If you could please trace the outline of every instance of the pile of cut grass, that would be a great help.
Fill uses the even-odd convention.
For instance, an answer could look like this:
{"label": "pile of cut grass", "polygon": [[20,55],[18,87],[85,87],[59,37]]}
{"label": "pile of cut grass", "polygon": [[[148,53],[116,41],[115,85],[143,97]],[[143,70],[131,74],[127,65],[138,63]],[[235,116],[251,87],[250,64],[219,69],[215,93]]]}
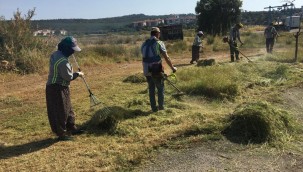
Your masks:
{"label": "pile of cut grass", "polygon": [[206,66],[212,66],[216,64],[215,59],[206,59],[198,61],[197,66],[203,66],[201,67]]}
{"label": "pile of cut grass", "polygon": [[270,143],[274,145],[278,143],[285,143],[291,140],[293,135],[296,131],[297,125],[294,120],[288,112],[278,109],[266,102],[260,102],[256,103],[249,103],[238,106],[232,115],[228,119],[228,125],[222,133],[230,140],[237,143],[246,144],[252,143],[257,144],[266,143]]}
{"label": "pile of cut grass", "polygon": [[146,82],[146,80],[145,76],[141,73],[136,73],[138,74],[131,75],[124,79],[123,82],[134,83],[141,83]]}

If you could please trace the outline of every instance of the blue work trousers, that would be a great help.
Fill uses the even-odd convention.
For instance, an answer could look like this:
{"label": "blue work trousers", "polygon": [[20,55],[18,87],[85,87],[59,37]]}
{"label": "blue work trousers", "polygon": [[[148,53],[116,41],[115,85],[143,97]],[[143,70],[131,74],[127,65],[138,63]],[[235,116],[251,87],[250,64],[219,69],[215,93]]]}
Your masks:
{"label": "blue work trousers", "polygon": [[[148,84],[149,94],[150,103],[152,111],[156,112],[156,111],[165,109],[164,108],[164,78],[162,77],[158,77],[146,76]],[[158,108],[156,105],[156,99],[155,95],[156,93],[156,89],[157,87],[158,103]]]}

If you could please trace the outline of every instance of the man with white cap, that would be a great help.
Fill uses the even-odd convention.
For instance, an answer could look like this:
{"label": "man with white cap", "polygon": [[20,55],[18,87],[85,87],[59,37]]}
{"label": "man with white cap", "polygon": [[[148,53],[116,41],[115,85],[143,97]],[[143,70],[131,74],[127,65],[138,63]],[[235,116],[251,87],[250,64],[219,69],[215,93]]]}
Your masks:
{"label": "man with white cap", "polygon": [[80,76],[80,77],[84,75],[82,72],[73,72],[72,65],[69,63],[68,58],[70,56],[76,51],[82,51],[79,47],[75,38],[68,36],[61,40],[61,41],[58,45],[58,50],[53,53],[50,58],[50,63],[48,79],[46,86],[46,94],[47,112],[50,125],[52,130],[58,137],[58,141],[72,140],[71,134],[79,134],[81,131],[76,128],[75,123],[75,115],[72,109],[70,97],[70,92],[69,88],[70,82]]}
{"label": "man with white cap", "polygon": [[194,61],[198,62],[199,58],[199,54],[201,46],[203,49],[202,40],[202,36],[204,36],[204,33],[201,31],[199,31],[195,37],[192,47],[192,60],[190,62],[192,65]]}
{"label": "man with white cap", "polygon": [[[177,68],[173,66],[173,65],[167,53],[167,51],[163,42],[159,40],[160,36],[160,29],[157,27],[152,27],[150,35],[152,36],[144,42],[141,47],[141,51],[143,58],[143,71],[148,83],[149,95],[151,108],[153,112],[157,112],[159,110],[164,110],[164,77],[163,79],[164,70],[162,64],[161,56],[163,57],[168,65],[172,70],[174,72],[176,72]],[[156,106],[155,91],[156,87],[157,88],[158,100],[158,106]]]}

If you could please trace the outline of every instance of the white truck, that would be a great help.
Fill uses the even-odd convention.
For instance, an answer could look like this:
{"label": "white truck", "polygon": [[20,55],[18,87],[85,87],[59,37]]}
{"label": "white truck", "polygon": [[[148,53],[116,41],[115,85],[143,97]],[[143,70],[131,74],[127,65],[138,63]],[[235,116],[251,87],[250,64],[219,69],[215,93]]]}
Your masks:
{"label": "white truck", "polygon": [[300,27],[300,16],[288,16],[290,17],[286,17],[285,20],[284,25],[286,30],[296,29]]}

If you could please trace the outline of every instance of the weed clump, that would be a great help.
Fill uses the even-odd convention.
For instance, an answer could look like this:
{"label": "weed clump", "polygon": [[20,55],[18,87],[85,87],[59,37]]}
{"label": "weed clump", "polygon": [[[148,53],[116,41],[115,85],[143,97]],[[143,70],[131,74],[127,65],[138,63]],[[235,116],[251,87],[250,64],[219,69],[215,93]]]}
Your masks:
{"label": "weed clump", "polygon": [[136,73],[138,74],[131,75],[124,79],[123,82],[134,83],[141,83],[146,82],[146,79],[142,73]]}
{"label": "weed clump", "polygon": [[295,124],[293,120],[288,112],[277,109],[267,103],[263,102],[257,103],[250,103],[239,106],[229,118],[228,121],[229,124],[223,132],[224,135],[230,140],[237,143],[246,144],[252,143],[257,144],[268,142],[269,143],[284,143],[290,139],[295,130]]}

